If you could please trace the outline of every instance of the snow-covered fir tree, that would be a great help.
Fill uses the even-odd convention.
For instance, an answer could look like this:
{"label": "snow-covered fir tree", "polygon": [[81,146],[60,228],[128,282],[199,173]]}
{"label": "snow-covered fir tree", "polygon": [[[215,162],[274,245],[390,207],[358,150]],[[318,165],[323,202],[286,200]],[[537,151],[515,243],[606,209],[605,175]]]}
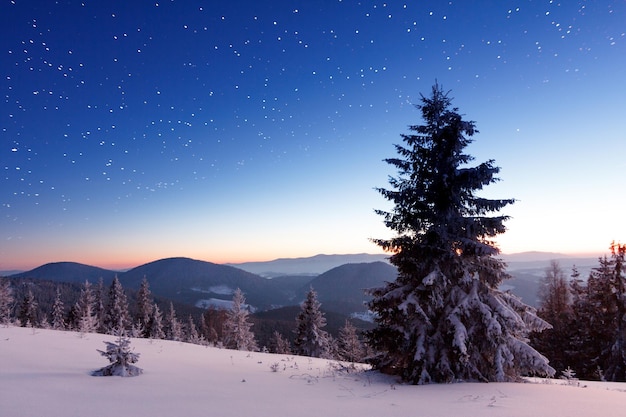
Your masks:
{"label": "snow-covered fir tree", "polygon": [[106,351],[98,350],[101,355],[106,357],[110,363],[109,365],[93,372],[92,375],[97,376],[111,376],[130,377],[139,375],[144,371],[133,364],[138,361],[140,354],[133,352],[130,346],[130,339],[120,334],[117,339],[117,343],[109,342],[105,341],[106,347]]}
{"label": "snow-covered fir tree", "polygon": [[275,330],[272,335],[270,342],[270,352],[278,354],[292,354],[291,348],[291,344],[279,331]]}
{"label": "snow-covered fir tree", "polygon": [[338,355],[341,360],[352,362],[360,362],[365,358],[366,350],[360,338],[356,327],[347,319],[344,326],[339,330],[338,349]]}
{"label": "snow-covered fir tree", "polygon": [[8,325],[11,319],[11,311],[13,307],[13,293],[8,280],[0,279],[0,325]]}
{"label": "snow-covered fir tree", "polygon": [[102,277],[100,277],[97,285],[93,287],[94,301],[94,311],[96,318],[97,327],[97,331],[101,333],[106,333],[105,319],[106,319],[105,292],[104,282]]}
{"label": "snow-covered fir tree", "polygon": [[117,276],[115,276],[109,289],[107,306],[105,316],[104,326],[107,334],[114,334],[123,333],[130,328],[131,321],[129,316],[127,298],[123,288]]}
{"label": "snow-covered fir tree", "polygon": [[323,329],[326,325],[326,320],[320,308],[321,304],[317,299],[317,292],[311,287],[307,293],[305,300],[301,305],[301,310],[296,318],[296,323],[294,347],[294,353],[304,356],[327,358],[329,356],[330,346],[329,334]]}
{"label": "snow-covered fir tree", "polygon": [[168,311],[166,316],[165,325],[165,331],[166,339],[176,341],[183,341],[183,330],[182,325],[176,316],[176,312],[172,302],[170,302]]}
{"label": "snow-covered fir tree", "polygon": [[39,323],[38,322],[38,304],[33,294],[31,289],[29,288],[26,293],[21,304],[20,309],[18,314],[18,318],[20,322],[22,327],[37,327]]}
{"label": "snow-covered fir tree", "polygon": [[207,323],[205,318],[205,314],[200,315],[200,322],[199,329],[200,337],[204,339],[202,340],[208,341],[209,329],[209,327]]}
{"label": "snow-covered fir tree", "polygon": [[66,329],[65,314],[64,304],[61,298],[61,291],[57,287],[55,299],[52,307],[51,320],[51,328],[55,330],[62,330]]}
{"label": "snow-covered fir tree", "polygon": [[492,238],[505,231],[504,222],[508,217],[495,214],[514,199],[489,199],[476,195],[483,187],[496,181],[499,170],[491,159],[476,166],[470,166],[473,157],[463,152],[476,131],[474,122],[463,120],[457,109],[451,107],[451,97],[436,83],[429,98],[422,96],[419,106],[425,124],[410,126],[411,133],[402,135],[403,145],[396,145],[397,157],[385,160],[399,171],[397,176],[389,179],[390,189],[378,188],[379,192],[395,205],[390,211],[376,210],[384,219],[385,225],[397,234],[392,238],[374,240],[383,249],[392,253],[390,260],[399,270],[396,280],[372,292],[373,298],[368,307],[375,313],[377,327],[369,333],[369,342],[378,351],[371,363],[378,369],[399,374],[405,381],[417,384],[466,380],[491,381],[513,381],[526,374],[552,375],[554,371],[543,356],[528,345],[527,336],[532,331],[540,331],[550,326],[537,316],[535,310],[511,294],[499,291],[498,286],[507,276],[504,263],[495,257],[499,252]]}
{"label": "snow-covered fir tree", "polygon": [[151,318],[148,324],[146,337],[154,339],[165,339],[166,335],[163,329],[163,321],[162,314],[157,304],[154,304],[152,310]]}
{"label": "snow-covered fir tree", "polygon": [[189,314],[187,323],[184,330],[185,331],[184,338],[187,343],[197,344],[201,344],[202,340],[199,334],[195,323],[192,316]]}
{"label": "snow-covered fir tree", "polygon": [[75,311],[77,316],[75,318],[78,322],[74,324],[80,333],[89,333],[97,331],[98,321],[94,311],[95,303],[95,296],[93,292],[92,286],[89,281],[85,281],[82,286],[80,295],[76,305]]}
{"label": "snow-covered fir tree", "polygon": [[141,282],[140,287],[137,293],[137,299],[136,303],[137,307],[137,318],[138,324],[143,330],[143,336],[147,335],[149,326],[149,323],[152,316],[152,311],[154,303],[152,297],[147,278],[144,276]]}
{"label": "snow-covered fir tree", "polygon": [[253,324],[248,320],[249,312],[245,303],[245,298],[241,290],[237,288],[233,295],[231,308],[227,311],[223,329],[223,343],[226,348],[249,351],[257,351],[257,345],[254,334],[251,329]]}

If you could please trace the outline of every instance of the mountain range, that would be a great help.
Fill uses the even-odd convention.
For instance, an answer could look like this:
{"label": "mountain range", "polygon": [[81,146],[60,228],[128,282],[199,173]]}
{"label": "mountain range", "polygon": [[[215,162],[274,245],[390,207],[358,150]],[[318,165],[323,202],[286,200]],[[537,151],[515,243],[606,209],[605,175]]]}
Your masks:
{"label": "mountain range", "polygon": [[[348,306],[355,311],[365,311],[363,289],[380,285],[386,280],[392,280],[395,274],[395,268],[384,262],[378,262],[340,265],[318,275],[305,274],[293,275],[284,275],[269,279],[233,266],[219,264],[187,258],[167,258],[148,263],[122,272],[109,270],[73,262],[48,263],[30,271],[9,275],[10,279],[32,279],[59,282],[81,283],[87,281],[94,283],[101,279],[107,286],[116,275],[125,288],[137,290],[144,276],[148,281],[153,295],[170,299],[177,302],[204,308],[213,305],[224,305],[229,302],[235,289],[240,288],[245,295],[247,303],[256,311],[262,311],[289,305],[298,305],[312,285],[317,290],[320,301],[335,303],[342,314],[349,314]],[[323,264],[331,266],[341,262],[339,256],[321,260]],[[315,264],[317,260],[308,261],[309,267]],[[367,259],[364,255],[349,259]],[[295,262],[289,268],[294,268]]]}
{"label": "mountain range", "polygon": [[[387,255],[356,254],[352,255],[319,255],[308,258],[280,259],[267,262],[254,262],[226,265],[185,258],[167,258],[141,265],[126,271],[114,271],[72,262],[49,263],[29,271],[10,275],[9,278],[26,278],[62,282],[81,283],[87,280],[94,283],[101,279],[108,285],[116,275],[125,288],[138,289],[142,280],[145,276],[154,295],[189,305],[205,308],[211,305],[228,305],[234,290],[239,288],[244,292],[247,302],[256,311],[264,311],[286,306],[298,305],[311,287],[315,289],[324,309],[347,315],[366,312],[364,304],[369,298],[363,290],[380,286],[385,282],[395,279],[396,268],[389,264]],[[516,256],[505,256],[512,279],[505,281],[503,287],[522,297],[527,304],[535,305],[537,301],[537,290],[550,259],[558,259],[567,276],[572,265],[576,264],[584,278],[597,262],[596,258],[574,258],[552,253],[527,253]]]}

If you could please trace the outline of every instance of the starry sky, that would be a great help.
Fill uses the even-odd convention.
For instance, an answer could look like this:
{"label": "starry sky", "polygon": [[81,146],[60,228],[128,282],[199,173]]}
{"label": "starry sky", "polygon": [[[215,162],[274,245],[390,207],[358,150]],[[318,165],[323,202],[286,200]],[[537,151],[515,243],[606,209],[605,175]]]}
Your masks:
{"label": "starry sky", "polygon": [[369,239],[391,237],[374,210],[391,207],[373,188],[388,186],[387,177],[396,173],[382,159],[395,156],[394,146],[409,125],[422,123],[415,105],[436,81],[449,91],[464,118],[475,121],[479,131],[467,151],[479,162],[495,158],[501,181],[482,190],[485,197],[518,199],[501,213],[513,216],[497,243],[504,254],[534,250],[578,254],[606,254],[612,240],[626,240],[625,135],[623,126],[626,104],[626,1],[549,1],[545,0],[425,1],[273,0],[189,1],[0,0],[0,270],[33,268],[47,262],[72,261],[108,268],[127,268],[164,257],[183,256],[219,263],[253,261],[336,253],[381,253]]}

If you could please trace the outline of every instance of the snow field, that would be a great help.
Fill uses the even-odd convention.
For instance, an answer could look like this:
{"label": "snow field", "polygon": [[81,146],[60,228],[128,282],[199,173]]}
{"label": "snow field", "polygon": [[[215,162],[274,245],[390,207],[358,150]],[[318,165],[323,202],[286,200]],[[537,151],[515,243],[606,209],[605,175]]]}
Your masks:
{"label": "snow field", "polygon": [[617,416],[623,414],[626,403],[626,384],[579,382],[585,388],[567,385],[561,380],[535,380],[531,383],[463,383],[440,385],[414,386],[397,384],[394,378],[369,371],[359,364],[360,371],[345,372],[338,362],[304,357],[229,350],[161,340],[132,339],[133,350],[141,355],[137,365],[145,371],[142,375],[130,378],[90,376],[92,371],[108,364],[96,350],[105,348],[103,341],[116,341],[114,336],[47,330],[10,327],[1,327],[0,332],[0,414],[4,417],[97,417],[125,415],[138,417],[175,416],[263,417],[292,416],[312,417],[355,416],[429,416],[517,416],[522,417],[555,416]]}

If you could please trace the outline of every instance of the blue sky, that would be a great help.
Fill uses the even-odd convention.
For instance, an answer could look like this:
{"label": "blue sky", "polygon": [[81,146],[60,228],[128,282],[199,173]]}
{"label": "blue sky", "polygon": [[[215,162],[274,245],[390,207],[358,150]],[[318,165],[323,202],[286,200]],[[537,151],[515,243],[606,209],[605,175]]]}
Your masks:
{"label": "blue sky", "polygon": [[483,190],[486,196],[519,200],[503,212],[512,217],[498,243],[504,253],[536,250],[569,253],[606,253],[612,240],[626,239],[624,172],[626,164],[622,122],[626,99],[626,1],[464,1],[440,2],[318,1],[250,1],[205,2],[169,1],[97,2],[1,1],[0,6],[0,183],[0,269],[27,269],[52,261],[76,261],[104,267],[128,267],[168,256],[185,256],[215,262],[255,261],[329,253],[380,252],[368,239],[391,236],[373,210],[389,205],[373,188],[387,186],[387,177],[395,172],[381,160],[394,156],[394,146],[410,124],[420,124],[419,113],[413,106],[435,81],[450,90],[458,109],[480,129],[468,151],[479,161],[495,158],[502,181]]}

